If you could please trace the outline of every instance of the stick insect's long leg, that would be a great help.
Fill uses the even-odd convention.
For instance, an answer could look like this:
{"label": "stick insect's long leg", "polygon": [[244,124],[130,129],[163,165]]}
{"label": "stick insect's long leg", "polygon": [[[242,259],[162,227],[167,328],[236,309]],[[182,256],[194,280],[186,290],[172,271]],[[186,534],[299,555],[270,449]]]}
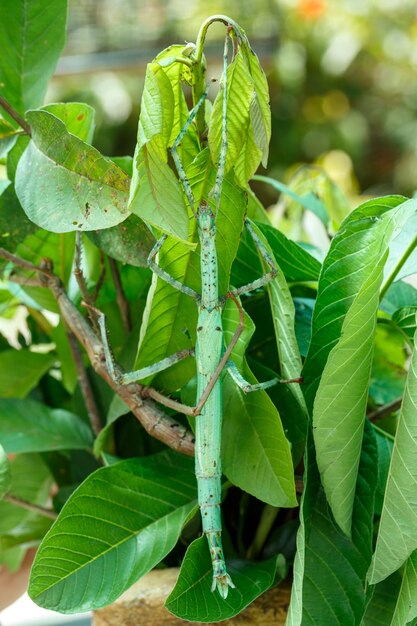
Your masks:
{"label": "stick insect's long leg", "polygon": [[206,98],[209,90],[207,88],[197,103],[195,107],[191,110],[184,126],[171,147],[171,152],[180,180],[181,181],[191,209],[195,217],[197,217],[197,212],[195,206],[195,198],[178,153],[178,148],[182,140]]}
{"label": "stick insect's long leg", "polygon": [[134,371],[121,374],[116,372],[114,360],[109,344],[107,334],[105,314],[98,309],[84,302],[85,306],[96,314],[102,343],[103,347],[106,365],[108,371],[112,379],[118,384],[126,385],[162,371],[190,356],[194,356],[194,349],[187,349],[181,350],[151,365]]}
{"label": "stick insect's long leg", "polygon": [[192,297],[196,300],[200,300],[200,295],[196,291],[189,287],[183,284],[179,281],[174,278],[167,272],[163,269],[156,263],[155,258],[161,248],[167,237],[167,235],[163,235],[156,243],[149,254],[147,262],[150,269],[161,278],[172,286],[176,289],[183,293]]}
{"label": "stick insect's long leg", "polygon": [[277,269],[275,261],[268,252],[253,229],[248,219],[245,219],[245,224],[254,242],[262,257],[270,269],[271,270],[259,278],[247,284],[237,288],[232,291],[232,292],[236,297],[244,293],[260,288],[275,278],[277,274]]}
{"label": "stick insect's long leg", "polygon": [[292,379],[281,379],[276,377],[268,381],[265,381],[261,383],[252,384],[245,380],[232,360],[229,360],[226,366],[231,376],[237,385],[241,388],[244,393],[254,392],[259,390],[266,389],[278,384],[301,383],[303,379],[300,377]]}

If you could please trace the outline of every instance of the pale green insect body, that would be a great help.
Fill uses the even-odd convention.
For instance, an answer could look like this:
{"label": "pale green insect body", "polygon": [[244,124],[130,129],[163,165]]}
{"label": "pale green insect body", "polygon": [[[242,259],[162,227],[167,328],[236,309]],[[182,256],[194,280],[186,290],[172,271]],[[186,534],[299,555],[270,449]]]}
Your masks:
{"label": "pale green insect body", "polygon": [[[217,588],[223,598],[227,597],[229,586],[234,587],[226,569],[221,540],[221,481],[222,471],[220,458],[222,414],[222,401],[221,378],[218,378],[199,415],[196,419],[196,451],[195,462],[198,487],[198,500],[201,513],[203,530],[208,541],[213,567],[213,590]],[[218,277],[215,217],[207,205],[203,204],[199,207],[197,218],[201,252],[201,298],[198,302],[197,342],[195,351],[198,376],[197,391],[199,400],[213,376],[222,356],[223,348],[223,338],[221,314],[222,310],[218,295]]]}

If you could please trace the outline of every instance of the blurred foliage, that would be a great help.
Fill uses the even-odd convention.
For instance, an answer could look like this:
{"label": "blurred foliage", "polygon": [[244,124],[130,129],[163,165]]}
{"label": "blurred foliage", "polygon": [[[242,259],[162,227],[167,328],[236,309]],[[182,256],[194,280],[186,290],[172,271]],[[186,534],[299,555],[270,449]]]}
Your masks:
{"label": "blurred foliage", "polygon": [[[154,56],[153,49],[162,47],[168,42],[192,39],[199,23],[208,15],[216,12],[231,15],[245,27],[267,73],[270,85],[273,126],[269,171],[275,178],[288,180],[294,163],[319,162],[350,197],[355,196],[360,188],[366,194],[395,192],[409,194],[414,192],[417,166],[417,8],[413,0],[326,0],[257,0],[255,14],[252,1],[243,1],[125,0],[70,0],[69,34],[66,55],[48,96],[49,100],[77,100],[89,102],[98,110],[95,145],[108,154],[131,154],[135,143],[137,118],[146,63]],[[274,202],[276,195],[273,190],[258,186],[266,203]],[[211,64],[211,55],[208,51],[209,76],[220,74],[220,68]],[[209,36],[213,48],[220,42],[221,28],[216,42],[216,29]]]}

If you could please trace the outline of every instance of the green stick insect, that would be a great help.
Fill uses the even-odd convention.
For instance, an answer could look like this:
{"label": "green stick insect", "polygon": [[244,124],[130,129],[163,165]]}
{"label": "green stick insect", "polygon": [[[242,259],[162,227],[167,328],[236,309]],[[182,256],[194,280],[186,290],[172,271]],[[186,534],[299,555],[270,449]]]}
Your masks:
{"label": "green stick insect", "polygon": [[[228,146],[227,109],[228,104],[227,73],[230,35],[233,28],[229,23],[225,40],[223,59],[223,89],[221,146],[214,186],[208,196],[215,208],[211,208],[205,199],[197,206],[190,183],[178,153],[178,148],[202,107],[207,95],[207,88],[191,111],[183,128],[171,146],[171,154],[188,203],[197,224],[200,249],[201,294],[175,279],[157,264],[156,258],[167,237],[163,235],[157,242],[149,255],[148,264],[152,271],[173,287],[194,299],[198,308],[197,335],[195,350],[182,350],[152,365],[123,375],[116,381],[123,385],[157,373],[190,356],[195,356],[197,375],[197,406],[188,407],[168,398],[164,403],[196,417],[195,436],[195,468],[198,487],[198,501],[201,513],[203,531],[207,538],[213,569],[212,591],[217,589],[223,600],[227,598],[229,588],[235,587],[227,571],[221,540],[221,461],[222,391],[221,373],[227,370],[237,385],[246,393],[267,388],[278,383],[300,382],[301,378],[283,381],[277,378],[261,383],[251,384],[244,379],[230,357],[244,327],[244,314],[239,299],[239,295],[262,287],[276,276],[277,270],[275,263],[246,219],[245,224],[269,271],[256,280],[219,296],[218,289],[218,262],[216,246],[216,217],[219,210]],[[226,347],[222,327],[222,311],[228,298],[238,307],[240,322],[230,342]],[[115,370],[107,340],[104,316],[100,314],[99,323],[109,372],[115,375]]]}

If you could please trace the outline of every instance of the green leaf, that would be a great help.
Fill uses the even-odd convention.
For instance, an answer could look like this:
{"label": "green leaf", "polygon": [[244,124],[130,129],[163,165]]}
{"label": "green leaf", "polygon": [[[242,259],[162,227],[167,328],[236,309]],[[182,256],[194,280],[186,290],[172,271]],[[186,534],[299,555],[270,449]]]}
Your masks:
{"label": "green leaf", "polygon": [[373,595],[360,626],[386,626],[391,620],[397,603],[398,595],[401,583],[401,579],[400,574],[396,573],[375,586]]}
{"label": "green leaf", "polygon": [[109,159],[102,156],[97,150],[69,132],[62,121],[46,110],[33,110],[26,115],[32,129],[32,140],[19,162],[16,174],[16,192],[24,210],[30,219],[43,228],[55,232],[66,232],[76,230],[92,230],[114,226],[124,220],[128,214],[127,204],[130,179],[123,171]]}
{"label": "green leaf", "polygon": [[0,370],[2,374],[0,378],[0,398],[24,398],[37,384],[42,377],[50,368],[53,364],[56,358],[53,353],[42,354],[21,349],[23,350],[7,350],[0,353]]}
{"label": "green leaf", "polygon": [[174,588],[165,603],[166,608],[178,618],[206,623],[212,623],[232,618],[243,610],[260,595],[275,583],[283,579],[286,573],[285,559],[281,555],[272,558],[267,561],[253,562],[245,560],[232,560],[227,563],[228,571],[237,589],[231,589],[226,600],[221,599],[217,594],[210,591],[213,574],[211,561],[206,539],[203,535],[194,541],[188,548],[182,564],[178,580]]}
{"label": "green leaf", "polygon": [[158,563],[175,545],[188,514],[195,507],[196,491],[192,460],[183,456],[168,452],[156,456],[125,461],[100,469],[89,476],[71,496],[61,511],[57,520],[39,548],[32,570],[29,591],[30,597],[40,606],[65,613],[90,610],[109,604],[134,582]]}
{"label": "green leaf", "polygon": [[187,242],[189,231],[189,218],[180,183],[167,163],[161,159],[154,142],[145,145],[141,148],[135,159],[139,182],[136,187],[132,186],[132,191],[128,208],[145,222],[182,241]]}
{"label": "green leaf", "polygon": [[67,411],[60,409],[52,409],[40,403],[26,399],[0,399],[0,442],[8,453],[27,452],[37,452],[53,450],[88,449],[92,447],[92,434],[87,425],[77,416]]}
{"label": "green leaf", "polygon": [[411,623],[417,616],[417,550],[411,554],[406,563],[403,573],[401,586],[393,617],[389,626],[404,626]]}
{"label": "green leaf", "polygon": [[88,143],[92,142],[95,124],[94,125],[95,112],[92,107],[84,103],[68,102],[70,103],[54,103],[43,106],[42,109],[52,114],[63,122],[68,132],[74,135],[84,142]]}
{"label": "green leaf", "polygon": [[[278,353],[281,377],[285,379],[294,379],[300,376],[302,368],[302,363],[295,334],[294,322],[295,318],[295,310],[291,294],[281,268],[277,264],[277,276],[271,281],[266,286],[270,303]],[[303,394],[298,383],[289,384],[289,389],[297,403],[299,408],[298,422],[301,430],[307,432],[308,413]],[[273,259],[273,252],[268,242],[256,225],[251,225],[269,256]],[[269,269],[260,252],[258,252],[265,273]]]}
{"label": "green leaf", "polygon": [[0,48],[2,52],[0,59],[0,83],[2,87],[2,95],[22,116],[27,109],[41,106],[48,83],[54,71],[56,63],[64,46],[67,9],[67,0],[53,0],[44,5],[24,0],[3,0],[0,6]]}
{"label": "green leaf", "polygon": [[138,267],[147,267],[147,259],[152,248],[155,243],[155,239],[149,229],[142,220],[135,215],[131,215],[123,222],[111,228],[88,232],[88,236],[91,241],[104,252],[113,258],[121,262]]}
{"label": "green leaf", "polygon": [[417,306],[407,306],[396,310],[393,314],[392,318],[393,322],[397,325],[406,336],[413,341],[416,330],[416,322]]}
{"label": "green leaf", "polygon": [[7,121],[0,116],[0,158],[5,158],[9,152],[14,146],[19,135],[21,131],[18,130]]}
{"label": "green leaf", "polygon": [[[30,139],[28,135],[21,135],[17,140],[7,155],[6,167],[7,173],[7,177],[10,181],[14,183],[16,174],[17,166],[20,159],[22,155],[26,149],[29,143]],[[25,216],[26,221],[29,221],[27,217]]]}
{"label": "green leaf", "polygon": [[[50,495],[50,491],[52,484],[52,477],[47,466],[40,455],[36,454],[25,454],[23,455],[18,455],[10,462],[11,474],[11,482],[10,493],[15,496],[32,503],[43,506],[45,505]],[[0,536],[12,530],[25,520],[39,518],[38,514],[28,510],[6,502],[0,502]]]}
{"label": "green leaf", "polygon": [[[184,49],[184,45],[178,44],[169,47],[156,56],[153,66],[157,64],[162,68],[165,75],[169,80],[173,97],[172,109],[173,113],[173,118],[171,132],[169,139],[168,145],[171,146],[180,133],[186,122],[189,116],[189,112],[182,85],[189,82],[187,73],[191,70],[182,63],[176,62],[176,58],[181,57]],[[192,124],[183,138],[178,149],[182,163],[185,168],[192,162],[197,155],[199,150],[196,128],[194,124]]]}
{"label": "green leaf", "polygon": [[[223,381],[223,402],[222,457],[223,471],[232,483],[263,501],[274,506],[291,507],[297,504],[295,493],[294,474],[290,448],[283,429],[278,411],[264,389],[245,395],[228,374]],[[245,331],[240,337],[232,353],[232,359],[245,379],[251,382],[257,382],[247,365],[244,355],[249,341],[254,329],[250,319],[245,315]],[[223,315],[225,339],[230,340],[238,324],[238,313],[234,303],[227,303]]]}
{"label": "green leaf", "polygon": [[[217,166],[221,147],[222,139],[223,95],[226,81],[227,97],[227,135],[228,141],[225,174],[234,166],[240,155],[241,151],[246,148],[248,123],[249,125],[251,103],[255,95],[254,83],[248,68],[243,51],[240,47],[227,69],[227,77],[222,76],[220,88],[213,105],[210,121],[208,140],[213,163]],[[261,157],[261,151],[255,146],[259,164]]]}
{"label": "green leaf", "polygon": [[174,120],[174,95],[170,81],[162,67],[158,64],[154,62],[147,65],[144,88],[142,95],[140,116],[138,126],[138,142],[137,149],[140,150],[143,146],[152,141],[155,153],[162,161],[166,162],[167,158],[167,148],[172,132],[172,128]]}
{"label": "green leaf", "polygon": [[[272,226],[255,222],[268,241],[276,261],[288,282],[303,282],[318,281],[321,265],[318,261],[299,245],[289,239],[281,232]],[[259,277],[262,271],[261,265],[256,248],[250,235],[245,228],[242,234],[237,257],[233,267],[232,282],[237,285],[249,282]]]}
{"label": "green leaf", "polygon": [[397,216],[402,217],[404,203],[404,198],[400,196],[388,196],[381,199],[369,200],[350,214],[334,237],[322,267],[312,327],[312,337],[303,372],[305,380],[304,391],[308,407],[312,406],[321,375],[330,352],[339,340],[345,316],[353,301],[383,255],[392,235],[395,231]]}
{"label": "green leaf", "polygon": [[0,443],[0,501],[6,495],[10,488],[11,482],[11,474],[10,463],[8,459],[7,455],[2,445]]}
{"label": "green leaf", "polygon": [[313,410],[313,429],[317,462],[326,496],[335,519],[345,533],[350,534],[358,467],[360,459],[364,422],[373,355],[373,349],[380,289],[386,255],[379,260],[368,278],[360,289],[345,317],[341,331],[341,338],[331,351],[328,357],[315,398]]}
{"label": "green leaf", "polygon": [[[28,219],[21,206],[16,195],[13,185],[8,185],[0,196],[0,246],[9,251],[14,252],[20,242],[24,240],[27,235],[38,228]],[[2,258],[0,264],[5,263]]]}
{"label": "green leaf", "polygon": [[379,515],[381,514],[386,485],[388,477],[393,447],[393,437],[373,424],[374,434],[375,432],[378,454],[378,477],[375,506],[375,513]]}
{"label": "green leaf", "polygon": [[398,309],[407,306],[417,306],[417,290],[411,285],[403,281],[399,280],[391,285],[385,295],[381,303],[381,309],[386,312],[392,315]]}
{"label": "green leaf", "polygon": [[387,577],[401,566],[417,548],[417,507],[414,497],[417,481],[417,429],[415,417],[417,402],[417,350],[414,348],[402,404],[394,445],[377,539],[374,557],[369,573],[369,579],[372,585]]}
{"label": "green leaf", "polygon": [[404,389],[407,366],[407,356],[404,349],[404,336],[393,324],[378,323],[376,330],[374,346],[374,355],[369,392],[369,394],[374,403],[381,405],[387,404],[402,395]]}
{"label": "green leaf", "polygon": [[377,461],[377,453],[375,439],[371,428],[368,423],[365,429],[352,524],[352,537],[348,538],[334,522],[323,491],[314,455],[314,449],[311,436],[306,457],[306,470],[300,516],[301,522],[297,537],[297,553],[294,568],[294,582],[287,622],[287,626],[321,626],[325,623],[334,626],[356,626],[360,623],[371,593],[366,588],[365,580],[372,553],[373,505],[377,479],[375,468]]}
{"label": "green leaf", "polygon": [[262,165],[266,168],[268,159],[269,143],[271,135],[271,113],[270,108],[268,83],[264,72],[259,62],[258,58],[248,44],[244,49],[246,53],[246,58],[251,76],[254,83],[255,91],[250,107],[250,116],[254,139],[256,145],[262,153]]}

